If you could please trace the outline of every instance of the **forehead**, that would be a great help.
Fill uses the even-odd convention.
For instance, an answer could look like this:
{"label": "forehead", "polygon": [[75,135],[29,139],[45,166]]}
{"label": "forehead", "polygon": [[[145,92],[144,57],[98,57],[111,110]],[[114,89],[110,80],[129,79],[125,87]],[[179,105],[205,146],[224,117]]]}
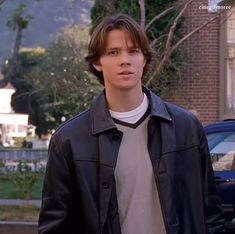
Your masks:
{"label": "forehead", "polygon": [[138,46],[138,45],[133,36],[131,36],[130,32],[129,32],[126,30],[116,29],[114,29],[110,31],[106,34],[105,46],[106,48],[113,47],[117,47],[123,45],[127,46],[128,47]]}

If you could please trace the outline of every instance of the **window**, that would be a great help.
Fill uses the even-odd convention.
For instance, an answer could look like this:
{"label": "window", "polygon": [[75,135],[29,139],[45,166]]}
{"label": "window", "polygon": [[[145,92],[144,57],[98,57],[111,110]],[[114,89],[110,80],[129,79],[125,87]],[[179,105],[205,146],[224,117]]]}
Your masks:
{"label": "window", "polygon": [[216,171],[220,171],[235,170],[235,133],[233,132],[222,132],[224,133],[219,133],[209,134],[207,137],[210,151],[213,169]]}
{"label": "window", "polygon": [[227,22],[227,51],[228,49],[227,55],[228,53],[227,60],[227,100],[226,102],[228,111],[234,111],[235,109],[235,8],[231,13],[230,10],[227,14],[228,17]]}
{"label": "window", "polygon": [[221,85],[220,88],[220,119],[226,119],[235,118],[235,6],[233,5],[232,9],[225,12],[221,18],[221,24],[220,22],[221,28],[221,56],[220,69],[221,67],[220,80]]}

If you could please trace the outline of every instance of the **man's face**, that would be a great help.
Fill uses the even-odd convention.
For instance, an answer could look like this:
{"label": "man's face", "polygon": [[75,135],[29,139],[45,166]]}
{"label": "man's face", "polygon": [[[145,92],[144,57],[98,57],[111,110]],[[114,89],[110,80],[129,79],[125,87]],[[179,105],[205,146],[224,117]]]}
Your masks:
{"label": "man's face", "polygon": [[107,91],[123,90],[127,90],[134,89],[138,90],[142,83],[141,81],[143,73],[143,69],[145,65],[145,59],[143,54],[140,48],[135,46],[131,40],[129,34],[125,31],[115,29],[110,31],[107,35],[107,42],[105,51],[98,62],[94,65],[97,70],[103,73],[105,87]]}

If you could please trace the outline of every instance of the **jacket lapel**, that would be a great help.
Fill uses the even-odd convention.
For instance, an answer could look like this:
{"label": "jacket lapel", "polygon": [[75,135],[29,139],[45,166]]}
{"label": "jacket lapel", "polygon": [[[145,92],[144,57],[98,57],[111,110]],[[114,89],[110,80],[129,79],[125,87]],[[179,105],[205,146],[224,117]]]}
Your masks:
{"label": "jacket lapel", "polygon": [[[114,208],[117,203],[115,189],[115,185],[114,172],[118,155],[118,151],[121,143],[122,134],[116,130],[116,131],[107,132],[99,135],[99,168],[99,202],[100,208],[99,206],[100,214],[100,230],[102,234],[104,225],[107,218],[108,211],[111,204]],[[110,202],[112,192],[114,195],[115,193],[115,198]]]}

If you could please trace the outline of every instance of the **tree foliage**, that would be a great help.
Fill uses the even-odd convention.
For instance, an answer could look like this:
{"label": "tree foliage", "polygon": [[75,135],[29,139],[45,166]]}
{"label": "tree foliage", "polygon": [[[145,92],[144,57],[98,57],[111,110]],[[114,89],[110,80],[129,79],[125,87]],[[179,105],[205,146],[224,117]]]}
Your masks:
{"label": "tree foliage", "polygon": [[38,122],[42,122],[45,126],[46,129],[48,126],[44,119],[44,114],[41,110],[40,106],[48,101],[48,99],[43,90],[38,90],[36,85],[30,82],[26,79],[27,75],[45,59],[46,50],[42,48],[23,48],[19,50],[18,58],[16,80],[15,78],[13,84],[16,88],[16,92],[12,96],[12,106],[15,112],[20,113],[24,113],[29,114],[29,122],[34,125],[38,127],[37,130],[39,134],[46,132],[43,127],[42,129],[38,124]]}
{"label": "tree foliage", "polygon": [[4,79],[0,81],[0,85],[2,83],[7,83],[9,80],[17,89],[19,84],[19,80],[17,79],[18,75],[18,70],[17,72],[18,64],[17,66],[18,61],[19,51],[21,45],[23,34],[23,30],[26,30],[28,26],[29,22],[33,17],[29,15],[26,15],[26,5],[24,4],[19,4],[15,9],[13,13],[8,17],[7,22],[7,26],[13,30],[16,31],[16,36],[12,55],[8,58],[6,66],[4,68]]}
{"label": "tree foliage", "polygon": [[[13,98],[13,103],[14,109],[18,112],[25,112],[30,113],[32,123],[37,126],[37,132],[39,135],[57,127],[63,121],[71,117],[85,109],[89,104],[94,95],[100,90],[100,86],[94,77],[92,77],[87,71],[84,60],[89,34],[88,29],[75,26],[65,28],[60,32],[56,41],[51,43],[47,49],[38,48],[26,49],[21,49],[19,59],[19,69],[21,76],[23,76],[21,87],[16,93]],[[19,102],[15,106],[14,102]],[[20,101],[23,105],[20,106]]]}
{"label": "tree foliage", "polygon": [[[65,27],[58,35],[57,40],[51,42],[48,48],[21,48],[21,43],[23,35],[23,31],[26,30],[33,17],[27,14],[27,5],[23,4],[18,4],[15,8],[14,12],[7,18],[7,24],[12,30],[16,31],[16,37],[12,53],[7,60],[2,69],[5,79],[0,81],[0,83],[5,83],[9,81],[15,86],[16,90],[12,97],[12,105],[15,112],[29,114],[30,118],[30,123],[36,126],[36,131],[39,136],[48,132],[48,130],[56,128],[61,122],[73,116],[87,107],[94,95],[100,90],[100,86],[94,77],[87,73],[84,60],[89,34],[88,29],[84,29],[80,28],[75,24]],[[4,0],[0,0],[0,5],[4,4]]]}
{"label": "tree foliage", "polygon": [[26,29],[28,26],[29,22],[33,17],[29,15],[24,15],[26,10],[26,5],[24,4],[20,4],[14,11],[14,12],[9,18],[8,16],[7,22],[7,26],[8,26],[13,30],[17,30],[19,28]]}

